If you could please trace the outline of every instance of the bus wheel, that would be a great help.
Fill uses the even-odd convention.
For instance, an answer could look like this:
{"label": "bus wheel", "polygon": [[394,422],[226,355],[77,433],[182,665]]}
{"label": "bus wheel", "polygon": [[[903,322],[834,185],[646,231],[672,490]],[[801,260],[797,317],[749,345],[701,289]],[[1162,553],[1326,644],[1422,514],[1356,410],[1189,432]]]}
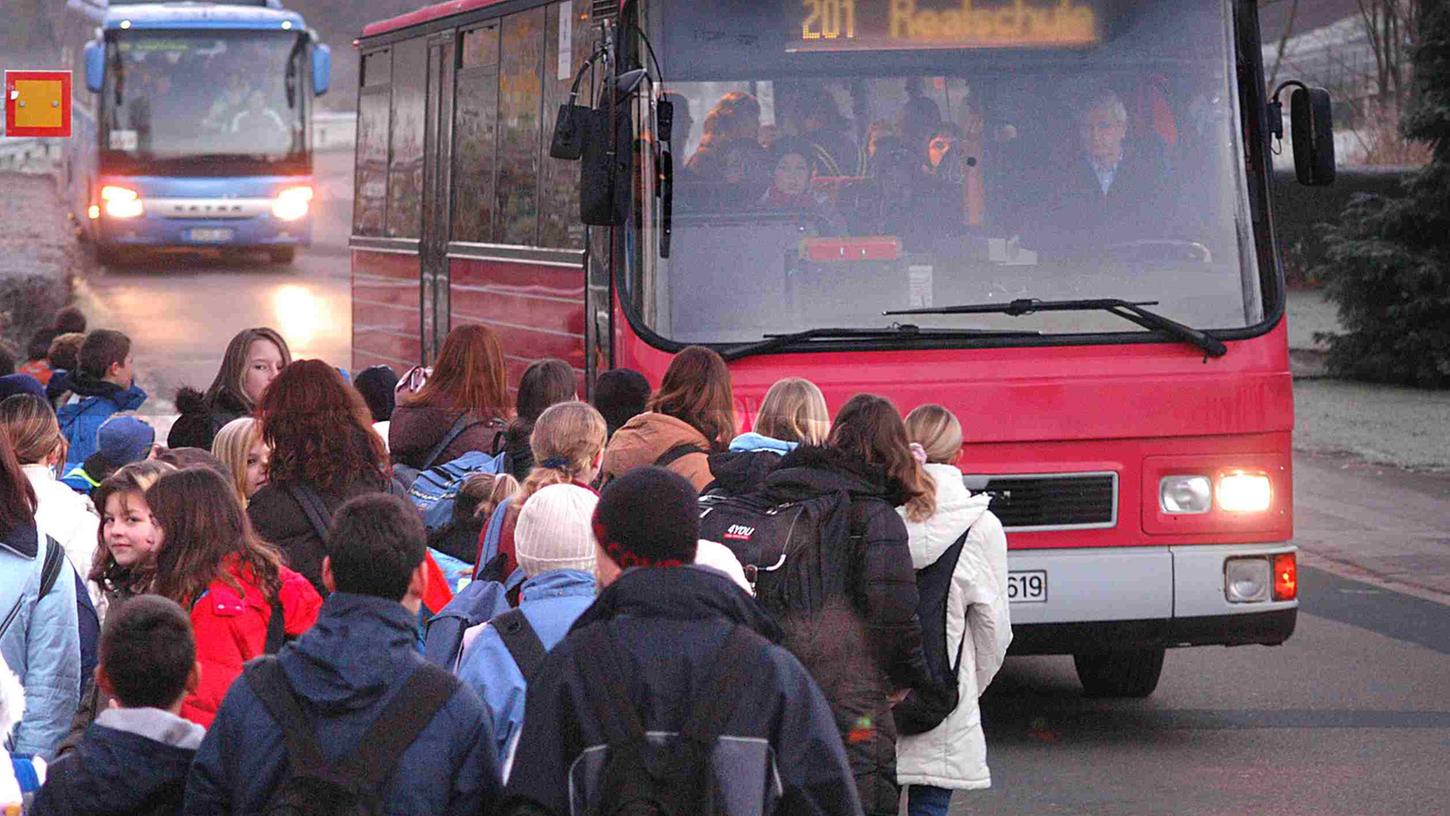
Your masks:
{"label": "bus wheel", "polygon": [[274,248],[268,250],[268,255],[271,262],[275,264],[290,264],[295,260],[296,254],[296,247],[284,247],[282,248]]}
{"label": "bus wheel", "polygon": [[1074,662],[1079,680],[1088,696],[1103,698],[1145,698],[1152,694],[1158,684],[1164,663],[1166,649],[1159,648],[1099,653],[1074,654]]}

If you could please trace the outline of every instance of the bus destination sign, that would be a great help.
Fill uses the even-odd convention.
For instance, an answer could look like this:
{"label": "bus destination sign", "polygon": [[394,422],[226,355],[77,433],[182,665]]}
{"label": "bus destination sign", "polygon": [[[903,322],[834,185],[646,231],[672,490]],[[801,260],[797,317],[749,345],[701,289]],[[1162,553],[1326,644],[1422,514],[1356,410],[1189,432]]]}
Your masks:
{"label": "bus destination sign", "polygon": [[1095,44],[1101,39],[1100,22],[1095,0],[784,0],[793,29],[788,38],[788,52],[871,50],[911,50],[953,48],[999,48],[1080,47]]}

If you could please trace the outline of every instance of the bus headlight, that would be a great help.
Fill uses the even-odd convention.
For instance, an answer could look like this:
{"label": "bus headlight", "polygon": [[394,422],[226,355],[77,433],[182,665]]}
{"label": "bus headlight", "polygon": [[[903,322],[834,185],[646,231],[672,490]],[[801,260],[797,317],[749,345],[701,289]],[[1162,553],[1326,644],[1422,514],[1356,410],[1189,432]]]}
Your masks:
{"label": "bus headlight", "polygon": [[139,217],[145,212],[138,193],[134,190],[120,186],[108,185],[102,188],[100,197],[104,204],[103,208],[105,213],[109,217],[117,219],[129,219]]}
{"label": "bus headlight", "polygon": [[1222,511],[1233,513],[1251,513],[1268,511],[1272,503],[1272,487],[1269,477],[1264,473],[1232,472],[1223,475],[1219,478],[1217,488],[1217,504]]}
{"label": "bus headlight", "polygon": [[314,190],[308,186],[299,186],[285,189],[279,193],[272,207],[272,213],[275,218],[284,221],[295,221],[308,216],[310,209],[310,203],[314,198]]}
{"label": "bus headlight", "polygon": [[1271,593],[1271,564],[1268,558],[1261,557],[1229,558],[1225,563],[1225,598],[1231,603],[1251,603],[1269,601]]}
{"label": "bus headlight", "polygon": [[1203,514],[1209,512],[1212,506],[1212,486],[1208,477],[1200,475],[1165,476],[1160,482],[1160,505],[1164,513],[1175,515]]}

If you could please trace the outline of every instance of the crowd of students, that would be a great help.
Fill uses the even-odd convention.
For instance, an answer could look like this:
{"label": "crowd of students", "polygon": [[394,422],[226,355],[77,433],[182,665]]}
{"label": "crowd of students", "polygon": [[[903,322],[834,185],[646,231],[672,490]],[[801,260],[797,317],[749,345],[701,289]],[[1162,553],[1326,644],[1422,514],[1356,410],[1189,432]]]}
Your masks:
{"label": "crowd of students", "polygon": [[[729,369],[713,350],[690,347],[675,356],[656,391],[635,371],[601,374],[592,404],[579,400],[577,372],[558,359],[530,365],[511,399],[502,344],[486,326],[456,327],[430,370],[367,369],[354,379],[320,360],[293,360],[284,338],[270,329],[248,329],[230,342],[211,388],[179,394],[181,413],[164,448],[134,411],[147,396],[135,387],[129,339],[101,329],[84,336],[76,372],[53,397],[34,369],[0,380],[0,655],[24,688],[24,711],[6,744],[21,766],[49,768],[29,810],[35,814],[188,813],[585,814],[650,802],[659,813],[846,814],[945,813],[952,793],[991,785],[977,704],[1009,646],[1005,537],[984,496],[972,495],[961,480],[962,424],[942,405],[919,406],[904,419],[886,398],[858,394],[831,416],[822,390],[804,378],[775,383],[741,434]],[[794,520],[777,541],[762,530],[785,511]]]}

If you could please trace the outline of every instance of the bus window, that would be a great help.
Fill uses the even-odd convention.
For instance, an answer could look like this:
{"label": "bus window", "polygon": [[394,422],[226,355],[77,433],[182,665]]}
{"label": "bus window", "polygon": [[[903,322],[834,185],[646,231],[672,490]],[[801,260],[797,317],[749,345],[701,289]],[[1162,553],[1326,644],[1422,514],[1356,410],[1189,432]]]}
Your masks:
{"label": "bus window", "polygon": [[540,156],[542,88],[541,68],[543,59],[546,9],[541,7],[505,17],[503,23],[499,102],[498,205],[494,234],[498,244],[536,245],[538,237],[538,195]]}
{"label": "bus window", "polygon": [[453,188],[454,192],[452,236],[455,241],[485,243],[493,241],[498,109],[498,67],[499,29],[497,23],[463,33],[463,66],[457,74],[456,85]]}
{"label": "bus window", "polygon": [[415,39],[395,46],[394,52],[391,130],[391,157],[389,179],[388,231],[390,237],[414,238],[420,236],[424,165],[423,150],[425,127],[427,53],[425,40]]}
{"label": "bus window", "polygon": [[385,235],[386,227],[388,144],[389,134],[391,51],[385,50],[365,55],[362,60],[362,89],[359,96],[353,233],[360,236],[379,237]]}

